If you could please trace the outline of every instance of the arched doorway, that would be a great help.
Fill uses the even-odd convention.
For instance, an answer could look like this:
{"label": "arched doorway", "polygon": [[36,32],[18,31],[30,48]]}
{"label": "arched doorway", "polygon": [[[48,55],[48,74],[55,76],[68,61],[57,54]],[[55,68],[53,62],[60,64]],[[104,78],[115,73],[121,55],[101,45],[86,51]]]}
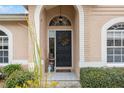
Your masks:
{"label": "arched doorway", "polygon": [[[54,70],[55,72],[62,71],[68,71],[66,70],[70,71],[69,70],[71,71],[73,67],[73,61],[72,54],[73,56],[72,51],[73,51],[72,47],[73,47],[72,41],[73,43],[72,37],[73,39],[72,32],[73,34],[72,29],[73,29],[72,26],[71,22],[67,17],[63,16],[56,16],[51,19],[53,20],[50,20],[49,25],[48,31],[49,35],[49,51],[48,49],[49,57],[49,65],[47,66],[51,67],[51,71],[53,72]],[[58,27],[59,26],[62,28],[58,29]],[[55,29],[51,29],[52,26]],[[71,29],[67,29],[68,26]]]}
{"label": "arched doorway", "polygon": [[[83,61],[84,63],[84,14],[82,6],[73,6],[74,10],[75,10],[76,18],[75,22],[72,23],[74,23],[73,27],[76,28],[72,30],[75,30],[74,36],[76,37],[73,37],[74,42],[76,42],[76,44],[74,44],[74,48],[75,47],[73,52],[75,52],[71,55],[75,54],[74,55],[72,58],[74,58],[75,64],[74,62],[74,67],[73,71],[76,72],[76,73],[79,77],[80,70],[80,66],[81,68]],[[48,27],[48,23],[49,22],[45,23],[44,18],[40,18],[46,13],[42,11],[44,8],[44,6],[37,6],[36,8],[34,17],[35,19],[36,32],[38,36],[38,40],[42,40],[40,38],[42,37],[40,33],[41,32],[43,31],[43,27],[45,29],[43,25],[46,24]],[[59,26],[56,30],[59,30],[63,28]],[[66,27],[66,30],[70,28]],[[45,36],[43,34],[45,33],[42,33],[43,37]],[[48,15],[48,11],[46,14]],[[54,17],[56,16],[58,15],[54,15]],[[68,16],[64,16],[67,17],[68,19]],[[44,22],[44,24],[41,23]],[[48,45],[45,46],[48,47]],[[43,16],[46,17],[48,16]],[[48,42],[47,39],[46,41]],[[53,7],[52,5],[51,7]],[[47,9],[49,9],[48,7]],[[43,50],[45,50],[44,48]],[[46,55],[48,55],[47,53]],[[64,29],[65,31],[65,28]],[[48,33],[47,34],[48,36]],[[40,45],[40,42],[39,43]]]}

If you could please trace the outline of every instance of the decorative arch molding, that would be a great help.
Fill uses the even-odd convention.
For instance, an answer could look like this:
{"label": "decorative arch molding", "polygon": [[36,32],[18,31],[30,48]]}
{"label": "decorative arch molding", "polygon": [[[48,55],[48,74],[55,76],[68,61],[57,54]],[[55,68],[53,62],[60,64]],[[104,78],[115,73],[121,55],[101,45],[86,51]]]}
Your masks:
{"label": "decorative arch molding", "polygon": [[[107,32],[108,28],[115,24],[120,22],[124,22],[124,17],[119,17],[112,19],[103,25],[101,32],[101,52],[102,58],[102,62],[107,65]],[[122,65],[117,64],[119,65],[118,66],[124,66],[124,64]],[[113,66],[117,66],[117,65],[111,65]]]}
{"label": "decorative arch molding", "polygon": [[[82,67],[84,62],[84,15],[83,6],[79,5],[74,5],[74,7],[77,12],[78,14],[79,12],[79,47],[80,51],[79,49],[80,54],[78,55],[80,55],[80,59],[78,60],[80,61],[79,64],[80,62],[79,66]],[[43,10],[43,5],[39,5],[37,6],[36,7],[34,16],[35,30],[36,28],[37,40],[39,41],[38,44],[40,44],[40,15],[42,8]]]}
{"label": "decorative arch molding", "polygon": [[[9,30],[5,27],[4,26],[0,25],[0,30],[4,32],[8,37],[9,39],[8,43],[8,47],[9,51],[8,49],[9,55],[8,53],[9,62],[6,64],[11,64],[13,60],[13,40],[11,31]],[[0,64],[2,65],[6,65],[5,62],[4,64]]]}

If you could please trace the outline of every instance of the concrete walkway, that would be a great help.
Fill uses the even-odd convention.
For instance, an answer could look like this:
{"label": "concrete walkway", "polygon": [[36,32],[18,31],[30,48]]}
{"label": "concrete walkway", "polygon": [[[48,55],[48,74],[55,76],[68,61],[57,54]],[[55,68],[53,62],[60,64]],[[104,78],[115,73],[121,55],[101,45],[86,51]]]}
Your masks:
{"label": "concrete walkway", "polygon": [[53,80],[57,81],[62,80],[60,81],[65,80],[78,80],[78,79],[75,73],[71,72],[58,72],[60,73],[57,72],[55,73],[50,73],[48,76],[48,80]]}
{"label": "concrete walkway", "polygon": [[56,72],[48,74],[48,81],[57,81],[59,83],[57,87],[60,88],[80,88],[81,87],[80,84],[79,80],[76,75],[75,73],[71,72]]}

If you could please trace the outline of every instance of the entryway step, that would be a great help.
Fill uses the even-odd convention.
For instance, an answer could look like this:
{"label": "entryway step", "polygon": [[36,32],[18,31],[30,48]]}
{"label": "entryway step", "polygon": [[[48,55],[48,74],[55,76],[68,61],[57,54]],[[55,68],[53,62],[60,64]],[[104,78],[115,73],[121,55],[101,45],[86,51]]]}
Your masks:
{"label": "entryway step", "polygon": [[55,73],[52,73],[48,75],[48,80],[52,80],[55,81],[53,80],[58,81],[75,81],[79,80],[75,73],[73,72],[59,72]]}
{"label": "entryway step", "polygon": [[62,88],[81,88],[80,82],[76,80],[69,80],[71,81],[67,80],[63,80],[61,81],[56,81],[59,83],[57,87]]}

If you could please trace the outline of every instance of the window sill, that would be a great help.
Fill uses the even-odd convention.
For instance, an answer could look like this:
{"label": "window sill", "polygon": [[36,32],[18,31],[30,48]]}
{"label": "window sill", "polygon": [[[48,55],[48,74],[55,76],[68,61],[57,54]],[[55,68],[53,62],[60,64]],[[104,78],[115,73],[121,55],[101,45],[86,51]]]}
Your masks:
{"label": "window sill", "polygon": [[10,63],[0,63],[0,67],[2,67],[8,65]]}
{"label": "window sill", "polygon": [[107,63],[107,66],[110,67],[124,67],[124,63]]}

